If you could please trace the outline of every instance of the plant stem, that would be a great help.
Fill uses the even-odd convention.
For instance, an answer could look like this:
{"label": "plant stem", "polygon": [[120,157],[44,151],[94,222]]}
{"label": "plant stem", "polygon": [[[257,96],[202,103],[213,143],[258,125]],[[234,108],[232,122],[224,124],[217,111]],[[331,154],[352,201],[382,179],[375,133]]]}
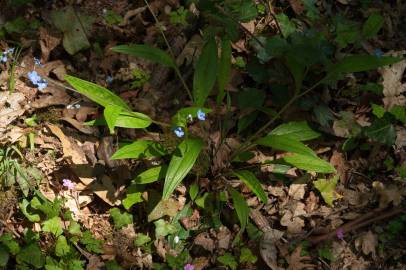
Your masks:
{"label": "plant stem", "polygon": [[193,101],[193,97],[191,92],[184,79],[176,63],[175,56],[171,47],[167,39],[165,34],[162,29],[161,24],[160,22],[151,8],[147,0],[143,0],[146,4],[156,23],[158,24],[158,28],[164,40],[166,45],[168,48],[170,54],[173,59],[174,63],[173,67],[175,70],[176,75],[178,76],[180,80],[190,99]]}
{"label": "plant stem", "polygon": [[262,131],[263,132],[277,120],[289,107],[301,97],[305,95],[314,89],[318,86],[324,81],[326,77],[325,77],[319,81],[309,88],[303,92],[299,94],[295,94],[281,109],[278,113],[273,116],[270,120],[257,131],[247,139],[245,143],[241,144],[241,146],[237,148],[233,154],[231,155],[231,159],[235,158],[237,156],[241,153],[250,149],[256,145],[252,142],[261,135]]}

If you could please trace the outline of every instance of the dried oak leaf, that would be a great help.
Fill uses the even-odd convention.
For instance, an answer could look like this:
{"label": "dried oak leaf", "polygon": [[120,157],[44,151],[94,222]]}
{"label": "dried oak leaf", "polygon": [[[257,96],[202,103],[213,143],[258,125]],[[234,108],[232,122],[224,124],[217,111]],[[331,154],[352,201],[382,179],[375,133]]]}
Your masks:
{"label": "dried oak leaf", "polygon": [[309,268],[313,268],[316,266],[305,262],[303,261],[310,260],[312,259],[308,256],[301,256],[302,247],[300,244],[287,259],[289,266],[287,269],[288,270],[299,270]]}
{"label": "dried oak leaf", "polygon": [[[402,82],[402,78],[406,68],[406,59],[399,62],[389,66],[382,67],[379,71],[382,75],[383,79],[382,86],[383,84],[383,92],[384,96],[383,101],[385,109],[389,109],[396,105],[402,106],[406,106],[406,98],[403,94],[406,90],[406,84]],[[388,55],[401,56],[406,53],[406,51],[400,51],[396,52],[389,52]]]}
{"label": "dried oak leaf", "polygon": [[289,187],[288,195],[295,200],[299,200],[303,199],[305,194],[305,190],[306,184],[291,184]]}
{"label": "dried oak leaf", "polygon": [[43,27],[40,27],[39,31],[40,35],[40,41],[39,41],[41,49],[42,55],[41,62],[45,62],[48,61],[49,56],[52,50],[57,47],[60,43],[61,42],[61,38],[54,35],[50,33],[48,29]]}
{"label": "dried oak leaf", "polygon": [[304,220],[299,217],[294,216],[292,212],[288,210],[285,213],[282,217],[280,221],[280,222],[282,226],[286,226],[289,233],[296,234],[301,232],[305,224],[304,225]]}
{"label": "dried oak leaf", "polygon": [[367,233],[359,237],[355,240],[355,246],[358,250],[361,249],[364,254],[367,255],[372,254],[373,259],[376,255],[376,248],[378,244],[378,237],[370,231],[367,232]]}
{"label": "dried oak leaf", "polygon": [[282,237],[284,233],[285,232],[274,229],[270,229],[266,231],[265,232],[260,241],[260,254],[262,258],[268,266],[270,268],[273,270],[278,270],[282,269],[277,266],[277,251],[276,244]]}
{"label": "dried oak leaf", "polygon": [[215,243],[213,239],[211,238],[207,232],[203,232],[196,236],[194,240],[194,244],[202,247],[206,250],[210,252],[213,252],[215,248]]}

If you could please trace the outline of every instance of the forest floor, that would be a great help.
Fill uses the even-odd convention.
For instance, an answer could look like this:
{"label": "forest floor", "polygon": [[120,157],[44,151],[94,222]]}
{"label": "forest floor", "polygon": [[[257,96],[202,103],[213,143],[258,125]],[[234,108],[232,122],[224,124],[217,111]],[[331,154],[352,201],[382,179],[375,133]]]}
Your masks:
{"label": "forest floor", "polygon": [[[284,157],[285,153],[261,146],[251,148],[249,159],[231,164],[234,171],[254,169],[267,199],[266,203],[235,175],[223,173],[232,152],[256,131],[289,100],[294,79],[281,61],[272,57],[275,43],[267,50],[268,38],[279,35],[293,43],[295,33],[309,30],[323,34],[332,46],[307,53],[298,46],[294,56],[313,59],[325,53],[332,59],[354,53],[379,57],[406,55],[406,4],[401,1],[354,1],[276,0],[268,5],[262,1],[218,1],[219,5],[248,5],[238,11],[249,17],[249,2],[255,3],[255,16],[238,22],[236,37],[231,44],[231,71],[224,102],[216,102],[216,89],[205,102],[212,112],[205,114],[205,121],[195,120],[187,126],[189,130],[205,139],[207,156],[201,155],[189,175],[166,201],[160,201],[164,179],[135,185],[143,171],[168,161],[167,157],[142,157],[135,159],[110,159],[124,141],[153,140],[172,150],[181,141],[171,129],[155,124],[145,129],[116,128],[113,135],[106,126],[85,124],[104,115],[101,107],[76,91],[65,79],[66,74],[106,87],[119,96],[133,109],[161,123],[168,123],[179,109],[194,105],[172,68],[137,57],[111,51],[112,47],[125,44],[147,44],[168,51],[167,45],[151,12],[157,16],[185,83],[192,88],[193,72],[212,18],[194,5],[174,0],[150,0],[149,7],[142,1],[117,0],[77,1],[0,0],[0,140],[2,144],[0,170],[0,269],[175,269],[406,269],[406,125],[406,60],[368,72],[346,74],[293,102],[275,121],[273,127],[286,123],[300,126],[315,136],[306,143],[319,157],[334,166],[336,174],[322,174],[272,162]],[[228,187],[238,190],[249,207],[249,217],[243,229],[235,199],[231,200]],[[304,81],[305,86],[321,73],[317,71]],[[368,19],[373,27],[378,33],[368,33]],[[33,80],[33,70],[45,81]]]}

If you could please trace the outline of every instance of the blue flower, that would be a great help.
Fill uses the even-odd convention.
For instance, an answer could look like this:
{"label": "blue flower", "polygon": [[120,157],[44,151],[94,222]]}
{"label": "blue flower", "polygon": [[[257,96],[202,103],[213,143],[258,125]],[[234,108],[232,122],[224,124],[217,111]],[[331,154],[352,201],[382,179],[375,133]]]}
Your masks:
{"label": "blue flower", "polygon": [[6,54],[13,54],[15,50],[15,48],[10,48],[4,52],[8,53]]}
{"label": "blue flower", "polygon": [[39,90],[41,91],[47,87],[48,85],[48,81],[44,79],[42,79],[36,71],[32,71],[28,73],[28,77],[31,82],[38,87]]}
{"label": "blue flower", "polygon": [[107,76],[106,78],[106,82],[107,84],[111,84],[113,81],[113,77],[111,76]]}
{"label": "blue flower", "polygon": [[6,54],[3,53],[0,59],[1,62],[3,63],[7,62],[8,58]]}
{"label": "blue flower", "polygon": [[381,49],[378,48],[374,50],[374,55],[379,58],[383,56],[383,53]]}
{"label": "blue flower", "polygon": [[184,136],[185,134],[185,133],[182,127],[176,127],[174,130],[175,135],[180,138]]}
{"label": "blue flower", "polygon": [[3,63],[7,62],[8,58],[8,55],[12,55],[13,54],[15,49],[14,48],[10,48],[2,52],[2,54],[0,58],[0,62],[4,62]]}
{"label": "blue flower", "polygon": [[197,118],[202,121],[205,121],[206,119],[206,115],[200,108],[197,113]]}

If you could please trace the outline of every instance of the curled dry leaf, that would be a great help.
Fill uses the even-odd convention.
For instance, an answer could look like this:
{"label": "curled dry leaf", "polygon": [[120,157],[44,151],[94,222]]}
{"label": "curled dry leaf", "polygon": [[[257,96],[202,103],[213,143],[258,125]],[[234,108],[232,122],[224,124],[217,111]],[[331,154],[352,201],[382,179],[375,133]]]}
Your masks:
{"label": "curled dry leaf", "polygon": [[206,250],[210,252],[213,252],[215,248],[215,243],[214,241],[207,232],[203,232],[196,236],[194,240],[194,244],[200,246]]}
{"label": "curled dry leaf", "polygon": [[219,249],[223,249],[227,250],[229,248],[231,239],[231,232],[227,227],[223,226],[221,226],[217,234],[218,246]]}
{"label": "curled dry leaf", "polygon": [[43,63],[44,62],[48,61],[49,56],[52,50],[57,47],[60,43],[61,42],[61,38],[54,35],[49,32],[48,29],[44,28],[45,27],[40,27],[39,31],[40,35],[40,41],[39,41],[41,49],[42,55],[41,59]]}
{"label": "curled dry leaf", "polygon": [[311,259],[309,256],[301,256],[302,247],[300,244],[293,252],[289,258],[287,259],[289,266],[287,269],[288,270],[298,270],[310,268],[314,268],[316,266],[315,265],[304,262],[305,261],[307,261]]}
{"label": "curled dry leaf", "polygon": [[260,241],[260,254],[262,258],[268,266],[270,268],[273,270],[280,270],[280,269],[277,265],[277,253],[276,242],[278,242],[282,237],[284,233],[285,232],[274,229],[269,229],[269,230],[265,232]]}
{"label": "curled dry leaf", "polygon": [[96,182],[92,183],[91,188],[94,193],[105,202],[111,206],[121,205],[121,201],[118,199],[119,195],[119,191],[114,187],[112,179],[108,176],[107,175],[103,175],[101,179],[101,183]]}
{"label": "curled dry leaf", "polygon": [[88,126],[72,118],[66,117],[64,117],[60,119],[70,124],[75,128],[81,132],[85,134],[98,136],[99,134],[98,130],[96,127],[92,126]]}
{"label": "curled dry leaf", "polygon": [[289,233],[296,234],[301,232],[305,224],[303,219],[294,215],[291,211],[287,210],[280,220],[280,222],[282,226],[286,226]]}

